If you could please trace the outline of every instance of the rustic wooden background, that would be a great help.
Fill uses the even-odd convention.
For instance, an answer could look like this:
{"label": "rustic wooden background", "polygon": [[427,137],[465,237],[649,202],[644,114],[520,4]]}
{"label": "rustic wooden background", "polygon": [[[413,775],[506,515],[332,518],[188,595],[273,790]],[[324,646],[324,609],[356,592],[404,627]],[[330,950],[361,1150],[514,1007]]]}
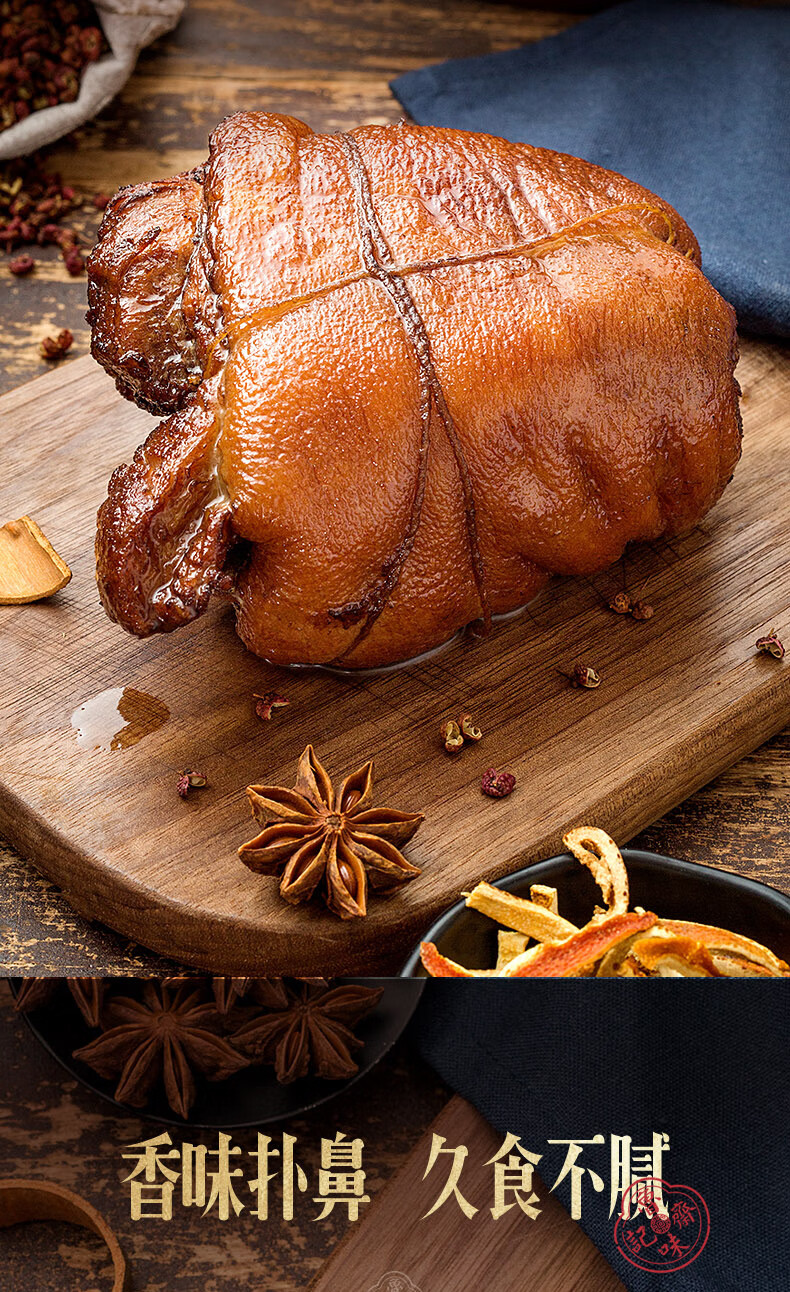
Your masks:
{"label": "rustic wooden background", "polygon": [[[81,1086],[43,1049],[13,1009],[8,985],[0,982],[0,1177],[50,1179],[89,1200],[105,1217],[121,1242],[132,1274],[131,1292],[299,1292],[316,1276],[348,1228],[337,1210],[324,1222],[316,1222],[313,1202],[322,1137],[333,1138],[338,1131],[363,1138],[367,1191],[372,1200],[405,1159],[448,1098],[448,1091],[403,1039],[365,1078],[326,1106],[271,1128],[276,1146],[282,1130],[297,1137],[297,1159],[309,1175],[310,1192],[299,1195],[292,1223],[274,1215],[268,1222],[259,1222],[246,1212],[226,1222],[177,1205],[171,1222],[131,1222],[127,1189],[121,1182],[129,1168],[120,1157],[126,1146],[159,1134],[164,1127],[136,1116],[119,1117],[115,1108]],[[0,1231],[0,1287],[7,1292],[95,1292],[108,1287],[106,1251],[98,1239],[69,1227],[37,1224]],[[217,1149],[217,1133],[171,1131],[174,1145],[187,1140]],[[256,1145],[255,1130],[233,1132],[233,1144],[240,1145],[245,1156]]]}
{"label": "rustic wooden background", "polygon": [[[304,117],[314,128],[328,130],[396,119],[401,113],[388,88],[388,80],[402,71],[445,58],[503,49],[565,29],[586,12],[607,6],[590,2],[524,6],[489,0],[273,0],[191,0],[180,26],[144,54],[123,93],[98,119],[53,150],[52,163],[87,199],[95,192],[184,169],[204,157],[207,133],[221,117],[238,108],[263,107]],[[790,835],[790,732],[785,732],[690,799],[639,837],[636,845],[723,866],[788,888],[787,840]],[[0,931],[6,972],[73,974],[158,972],[164,962],[75,916],[55,890],[0,841]],[[31,278],[16,280],[0,262],[3,308],[0,324],[5,360],[0,383],[3,391],[46,370],[37,350],[40,337],[67,325],[76,334],[71,357],[88,352],[84,279],[70,279],[54,250],[35,253],[40,262]],[[87,240],[96,228],[97,212],[88,204],[80,217]]]}

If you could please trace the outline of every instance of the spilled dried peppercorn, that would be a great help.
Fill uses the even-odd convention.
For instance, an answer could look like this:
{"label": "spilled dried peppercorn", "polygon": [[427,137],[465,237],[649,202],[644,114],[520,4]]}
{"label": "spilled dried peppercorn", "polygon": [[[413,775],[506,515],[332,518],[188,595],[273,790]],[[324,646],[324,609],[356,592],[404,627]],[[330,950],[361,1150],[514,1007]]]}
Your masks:
{"label": "spilled dried peppercorn", "polygon": [[63,184],[59,175],[48,171],[41,155],[34,155],[0,165],[0,250],[10,253],[22,247],[57,245],[78,246],[79,238],[77,231],[62,222],[78,205],[75,189]]}
{"label": "spilled dried peppercorn", "polygon": [[271,720],[274,709],[288,706],[290,702],[284,697],[278,694],[272,693],[266,693],[262,694],[254,693],[253,697],[257,702],[255,708],[256,716],[263,721],[267,721]]}
{"label": "spilled dried peppercorn", "polygon": [[481,781],[481,789],[484,795],[494,798],[503,798],[509,796],[515,787],[516,781],[515,775],[507,771],[498,771],[494,768],[488,768],[483,774]]}
{"label": "spilled dried peppercorn", "polygon": [[72,345],[74,338],[72,332],[68,329],[62,329],[55,338],[47,336],[40,343],[40,352],[42,357],[48,360],[58,360],[62,358]]}
{"label": "spilled dried peppercorn", "polygon": [[192,789],[203,788],[208,785],[208,781],[205,775],[201,772],[190,769],[186,769],[180,775],[177,782],[177,792],[182,799],[186,799]]}
{"label": "spilled dried peppercorn", "polygon": [[32,272],[35,266],[35,262],[31,256],[26,253],[11,260],[9,267],[10,272],[15,276],[20,277],[25,276]]}
{"label": "spilled dried peppercorn", "polygon": [[440,738],[446,751],[453,754],[459,752],[464,744],[464,738],[459,725],[455,720],[447,720],[440,726]]}
{"label": "spilled dried peppercorn", "polygon": [[570,675],[566,675],[571,685],[576,688],[593,689],[600,685],[601,679],[597,671],[593,668],[587,665],[576,662]]}
{"label": "spilled dried peppercorn", "polygon": [[610,610],[617,614],[622,615],[630,614],[632,609],[631,599],[627,592],[621,591],[616,594],[608,603]]}
{"label": "spilled dried peppercorn", "polygon": [[776,628],[771,628],[767,634],[758,638],[755,644],[756,648],[759,652],[767,654],[779,660],[783,659],[785,655],[785,648],[782,642],[778,637]]}

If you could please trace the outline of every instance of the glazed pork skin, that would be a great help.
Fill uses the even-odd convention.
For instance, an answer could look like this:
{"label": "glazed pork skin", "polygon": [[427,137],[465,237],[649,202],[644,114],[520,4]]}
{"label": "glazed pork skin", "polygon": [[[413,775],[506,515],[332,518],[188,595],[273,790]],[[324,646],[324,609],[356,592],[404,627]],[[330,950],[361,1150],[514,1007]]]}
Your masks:
{"label": "glazed pork skin", "polygon": [[96,574],[109,616],[138,636],[170,630],[200,614],[217,590],[233,596],[239,633],[249,649],[279,664],[326,664],[351,668],[392,664],[438,645],[465,625],[526,604],[553,574],[591,575],[619,559],[627,543],[687,532],[709,511],[731,476],[740,453],[735,314],[704,277],[692,232],[668,204],[616,174],[566,156],[485,136],[409,125],[363,127],[346,135],[319,136],[298,120],[261,113],[238,113],[213,132],[207,165],[187,176],[122,191],[108,207],[89,267],[94,354],[136,402],[171,414],[112,480],[98,522]]}

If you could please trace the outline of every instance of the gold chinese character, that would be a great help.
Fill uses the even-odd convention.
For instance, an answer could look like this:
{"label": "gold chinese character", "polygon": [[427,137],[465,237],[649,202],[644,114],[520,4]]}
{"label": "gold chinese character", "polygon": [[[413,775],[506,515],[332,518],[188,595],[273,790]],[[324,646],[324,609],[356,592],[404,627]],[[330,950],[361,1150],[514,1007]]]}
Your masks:
{"label": "gold chinese character", "polygon": [[[661,1184],[663,1155],[669,1150],[669,1137],[667,1133],[653,1132],[651,1145],[643,1147],[633,1147],[631,1136],[611,1136],[610,1217],[622,1198],[622,1218],[626,1220],[641,1214],[651,1215],[655,1212],[667,1215]],[[632,1184],[639,1176],[652,1178],[652,1189],[644,1189],[638,1186],[636,1190],[631,1189]],[[648,1194],[654,1210],[650,1210],[646,1205]]]}
{"label": "gold chinese character", "polygon": [[[203,1216],[216,1207],[217,1219],[224,1221],[230,1218],[231,1209],[238,1216],[245,1208],[235,1192],[232,1180],[244,1174],[239,1166],[231,1170],[231,1158],[240,1155],[242,1150],[237,1146],[231,1146],[231,1136],[221,1132],[218,1137],[218,1149],[208,1151],[205,1146],[184,1143],[182,1153],[183,1166],[182,1189],[182,1202],[185,1207],[195,1205],[203,1208]],[[216,1170],[207,1170],[207,1158],[217,1158]]]}
{"label": "gold chinese character", "polygon": [[[175,1183],[181,1173],[165,1164],[171,1159],[180,1160],[179,1151],[172,1147],[172,1141],[168,1132],[164,1132],[158,1136],[149,1140],[126,1146],[130,1149],[143,1151],[122,1154],[124,1160],[136,1161],[137,1165],[122,1182],[131,1182],[131,1220],[152,1219],[172,1220],[172,1199]],[[160,1182],[156,1177],[159,1173],[164,1177]],[[170,1150],[166,1152],[156,1151],[166,1147]]]}
{"label": "gold chinese character", "polygon": [[580,1139],[572,1140],[557,1139],[549,1140],[549,1144],[562,1144],[568,1146],[565,1161],[561,1171],[552,1187],[553,1192],[569,1173],[571,1180],[571,1215],[574,1220],[581,1220],[582,1202],[582,1181],[586,1171],[596,1192],[603,1192],[604,1183],[601,1177],[591,1169],[578,1166],[577,1161],[585,1145],[599,1145],[605,1142],[603,1134],[597,1134],[589,1140]]}
{"label": "gold chinese character", "polygon": [[468,1152],[467,1146],[461,1145],[454,1149],[444,1147],[446,1138],[434,1132],[429,1159],[423,1178],[425,1180],[441,1154],[449,1154],[452,1158],[448,1178],[438,1199],[423,1218],[426,1218],[438,1210],[452,1195],[466,1217],[471,1219],[478,1211],[461,1193],[458,1184]]}
{"label": "gold chinese character", "polygon": [[[258,1148],[249,1155],[258,1162],[258,1173],[256,1178],[248,1182],[249,1190],[256,1195],[256,1206],[251,1210],[251,1214],[261,1220],[267,1220],[269,1216],[269,1184],[274,1180],[276,1172],[270,1173],[268,1169],[272,1159],[280,1156],[280,1150],[272,1148],[272,1141],[270,1136],[259,1133],[257,1138]],[[283,1219],[288,1221],[293,1220],[295,1191],[306,1191],[308,1184],[306,1173],[295,1161],[294,1156],[295,1136],[283,1134],[282,1161],[282,1209]]]}
{"label": "gold chinese character", "polygon": [[343,1132],[338,1132],[334,1140],[321,1139],[321,1168],[319,1172],[319,1196],[312,1200],[317,1203],[323,1201],[323,1211],[314,1219],[323,1220],[331,1213],[336,1205],[342,1204],[347,1207],[349,1220],[354,1221],[358,1220],[360,1204],[371,1201],[364,1191],[366,1175],[362,1167],[363,1141],[359,1138],[346,1142]]}
{"label": "gold chinese character", "polygon": [[[486,1164],[494,1166],[494,1191],[495,1203],[491,1210],[492,1217],[496,1219],[507,1213],[516,1203],[530,1219],[536,1219],[541,1210],[533,1205],[540,1200],[533,1191],[533,1169],[540,1161],[542,1155],[531,1153],[522,1146],[518,1137],[509,1132],[500,1149]],[[511,1202],[506,1201],[509,1194],[514,1195]]]}

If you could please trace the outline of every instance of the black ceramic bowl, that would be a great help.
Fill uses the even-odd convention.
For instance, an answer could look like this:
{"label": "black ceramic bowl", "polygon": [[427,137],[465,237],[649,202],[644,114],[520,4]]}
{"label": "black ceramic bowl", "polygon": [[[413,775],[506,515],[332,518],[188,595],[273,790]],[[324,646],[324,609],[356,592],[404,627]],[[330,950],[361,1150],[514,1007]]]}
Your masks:
{"label": "black ceramic bowl", "polygon": [[[790,963],[790,898],[773,888],[732,873],[639,850],[622,849],[629,877],[631,908],[639,905],[661,917],[694,921],[718,926],[757,940]],[[588,922],[601,895],[588,870],[567,853],[529,866],[498,881],[495,886],[527,898],[532,884],[542,884],[558,888],[560,914],[578,925]],[[470,908],[461,899],[433,924],[419,941],[434,942],[441,953],[469,969],[491,969],[497,961],[497,925],[489,918]],[[417,945],[401,971],[403,977],[426,977]]]}
{"label": "black ceramic bowl", "polygon": [[[198,1080],[198,1096],[186,1122],[170,1109],[162,1091],[158,1089],[144,1109],[135,1109],[112,1098],[116,1082],[102,1079],[90,1067],[73,1057],[72,1051],[94,1039],[99,1034],[84,1023],[76,1008],[64,1007],[64,1001],[56,1001],[22,1017],[37,1039],[69,1073],[124,1114],[169,1125],[229,1131],[294,1117],[330,1100],[370,1071],[394,1045],[416,1009],[424,984],[365,978],[351,978],[342,980],[385,989],[379,1004],[353,1028],[365,1047],[354,1055],[360,1071],[348,1080],[330,1081],[310,1076],[285,1086],[278,1083],[270,1066],[251,1066],[222,1082],[212,1083]],[[12,992],[16,995],[20,980],[11,979]]]}

